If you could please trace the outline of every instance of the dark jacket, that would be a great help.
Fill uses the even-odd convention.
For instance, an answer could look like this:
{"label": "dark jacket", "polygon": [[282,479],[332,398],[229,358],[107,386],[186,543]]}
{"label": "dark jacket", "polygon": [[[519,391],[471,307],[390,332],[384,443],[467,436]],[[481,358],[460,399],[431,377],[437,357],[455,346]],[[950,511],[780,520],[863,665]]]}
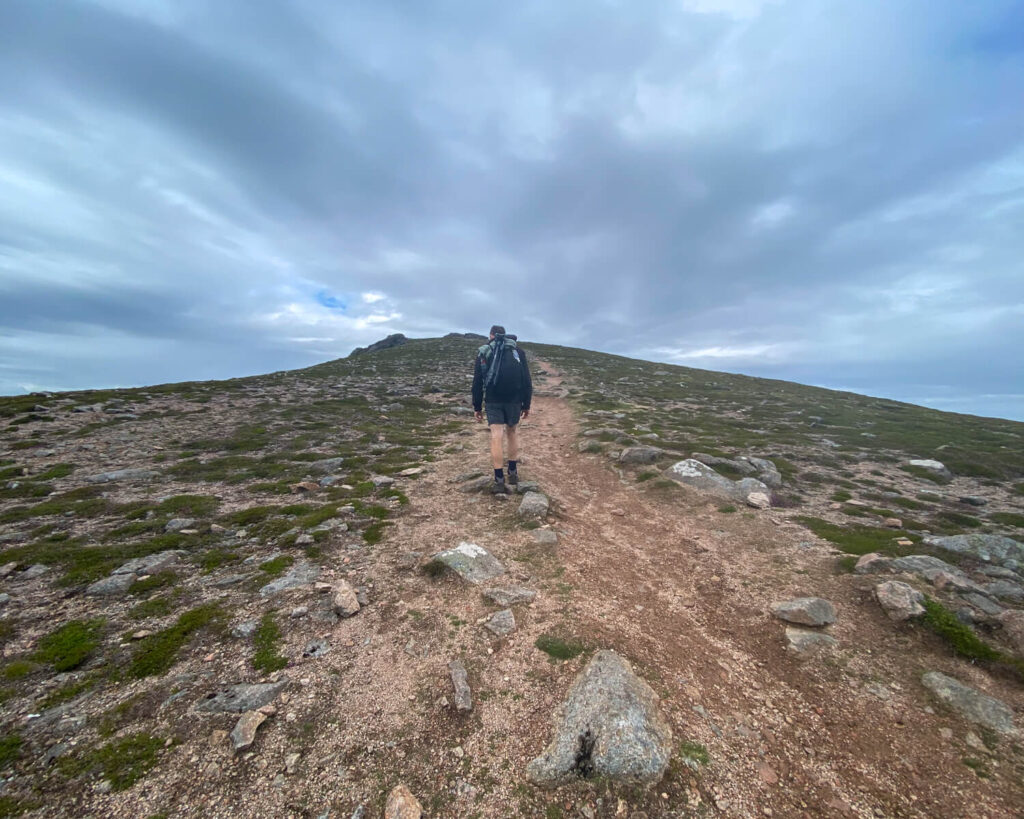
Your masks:
{"label": "dark jacket", "polygon": [[523,374],[521,394],[517,397],[497,399],[492,395],[493,387],[489,386],[484,395],[483,382],[489,362],[479,350],[475,358],[472,392],[472,401],[475,412],[481,411],[484,399],[488,401],[520,401],[523,410],[529,410],[532,402],[532,380],[525,351],[517,344],[516,349],[520,357]]}

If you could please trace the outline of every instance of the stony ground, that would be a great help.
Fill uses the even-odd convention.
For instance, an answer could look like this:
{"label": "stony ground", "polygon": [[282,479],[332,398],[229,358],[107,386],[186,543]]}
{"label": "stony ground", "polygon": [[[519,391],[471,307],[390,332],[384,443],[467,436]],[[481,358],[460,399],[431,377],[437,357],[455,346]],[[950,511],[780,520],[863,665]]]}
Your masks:
{"label": "stony ground", "polygon": [[[523,474],[552,500],[546,519],[525,522],[516,514],[520,499],[465,491],[487,467],[487,428],[474,422],[465,403],[473,341],[449,339],[410,343],[301,371],[234,381],[0,401],[9,426],[0,436],[0,546],[3,655],[0,815],[278,817],[380,815],[390,788],[404,782],[430,816],[1016,816],[1024,802],[1024,751],[1020,738],[971,723],[921,685],[922,672],[941,671],[1007,704],[1024,728],[1020,648],[1005,617],[1024,606],[1008,587],[975,601],[912,572],[878,577],[851,571],[864,552],[939,556],[979,585],[993,581],[984,562],[929,546],[924,538],[967,531],[1021,537],[1024,425],[951,415],[843,394],[531,344],[539,396],[523,429]],[[647,788],[591,778],[551,791],[530,783],[525,768],[552,738],[552,715],[590,656],[604,647],[618,651],[656,692],[674,737],[673,759],[661,780]],[[772,459],[782,476],[767,510],[696,491],[662,477],[665,466],[698,454],[735,479],[742,455]],[[499,583],[536,589],[534,602],[512,606],[516,628],[502,637],[486,628],[497,607],[457,575],[437,572],[431,556],[464,540],[488,549],[506,569]],[[802,595],[828,598],[836,610],[835,647],[806,657],[789,649],[772,604]],[[226,685],[281,682],[248,746],[232,749],[238,713],[202,711]],[[906,581],[953,615],[962,632],[929,618],[894,624],[874,600],[873,588],[888,578]],[[472,689],[473,711],[458,712],[447,665],[462,660]],[[333,597],[346,582],[362,600],[358,614],[339,618]],[[940,476],[908,465],[915,458],[940,458],[953,474]],[[629,464],[624,450],[651,446],[649,463]],[[135,571],[114,573],[135,557]]]}

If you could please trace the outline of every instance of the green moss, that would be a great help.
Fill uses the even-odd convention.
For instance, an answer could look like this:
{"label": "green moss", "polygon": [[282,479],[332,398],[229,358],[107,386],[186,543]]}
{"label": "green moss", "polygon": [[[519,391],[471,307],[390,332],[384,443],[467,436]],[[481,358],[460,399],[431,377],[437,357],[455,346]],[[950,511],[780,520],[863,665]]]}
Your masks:
{"label": "green moss", "polygon": [[58,672],[69,671],[84,663],[101,642],[101,632],[104,622],[101,618],[89,621],[71,621],[40,639],[34,658],[38,662],[50,665]]}
{"label": "green moss", "polygon": [[855,554],[838,558],[837,563],[837,569],[843,573],[851,573],[854,571],[858,558]]}
{"label": "green moss", "polygon": [[710,761],[710,757],[706,748],[702,744],[691,741],[685,740],[680,743],[679,753],[683,760],[702,765],[707,765]]}
{"label": "green moss", "polygon": [[974,528],[981,526],[981,521],[977,518],[963,513],[947,510],[939,513],[934,516],[934,520],[941,525],[946,525],[955,527]]}
{"label": "green moss", "polygon": [[248,526],[262,521],[271,515],[276,514],[280,507],[272,506],[255,506],[240,510],[229,515],[224,519],[227,523],[238,526]]}
{"label": "green moss", "polygon": [[990,515],[990,520],[1001,524],[1018,528],[1024,528],[1024,514],[1007,512],[997,512]]}
{"label": "green moss", "polygon": [[256,650],[252,660],[253,667],[265,673],[269,673],[287,667],[288,659],[276,653],[281,636],[281,632],[272,613],[267,613],[263,617],[253,637],[254,646]]}
{"label": "green moss", "polygon": [[14,732],[0,736],[0,769],[6,768],[14,763],[20,758],[23,741],[20,735]]}
{"label": "green moss", "polygon": [[552,634],[544,634],[537,638],[535,646],[553,658],[563,660],[571,659],[581,654],[586,650],[584,645],[572,639],[564,639]]}
{"label": "green moss", "polygon": [[6,664],[2,669],[2,673],[5,679],[12,680],[20,679],[38,670],[40,665],[25,659],[15,659]]}
{"label": "green moss", "polygon": [[923,603],[926,612],[921,621],[949,644],[955,653],[968,659],[992,662],[1002,659],[1001,653],[980,639],[970,627],[960,622],[954,614],[937,601],[925,595]]}
{"label": "green moss", "polygon": [[284,574],[287,569],[293,565],[294,561],[294,557],[290,555],[279,555],[279,556],[263,563],[259,567],[260,571],[264,572],[269,578],[277,578]]}
{"label": "green moss", "polygon": [[43,711],[74,699],[98,683],[98,676],[92,675],[54,690],[43,699],[37,703],[36,707],[39,711]]}
{"label": "green moss", "polygon": [[143,639],[135,651],[128,669],[129,676],[138,679],[166,672],[175,662],[179,652],[192,635],[201,630],[215,626],[222,626],[226,615],[217,604],[206,604],[181,615],[175,624],[166,629]]}
{"label": "green moss", "polygon": [[129,594],[138,595],[146,594],[157,589],[172,586],[178,582],[178,575],[172,571],[162,571],[139,580],[134,581],[129,588]]}
{"label": "green moss", "polygon": [[718,511],[725,514],[734,513],[737,511],[737,507],[731,504],[727,504],[718,507]]}
{"label": "green moss", "polygon": [[184,494],[170,497],[161,502],[157,507],[157,511],[166,515],[195,517],[200,518],[206,517],[214,513],[221,503],[219,498],[207,495],[200,495]]}
{"label": "green moss", "polygon": [[365,543],[373,545],[380,542],[383,538],[385,527],[389,525],[386,521],[377,521],[369,526],[363,531],[362,536]]}
{"label": "green moss", "polygon": [[873,552],[892,554],[899,553],[893,539],[899,536],[903,536],[915,541],[920,541],[920,536],[907,533],[892,529],[857,525],[842,526],[830,523],[821,519],[807,516],[800,516],[795,518],[818,536],[835,544],[845,552],[856,555],[861,555]]}
{"label": "green moss", "polygon": [[164,739],[145,733],[137,733],[113,741],[99,748],[86,751],[79,756],[60,758],[57,765],[66,776],[75,776],[92,772],[109,781],[114,791],[122,791],[128,789],[149,772],[158,763],[158,754],[165,744]]}
{"label": "green moss", "polygon": [[60,463],[51,467],[44,472],[34,477],[37,480],[48,480],[61,478],[70,475],[76,467],[75,464],[67,463]]}
{"label": "green moss", "polygon": [[156,596],[140,603],[131,608],[127,613],[129,618],[137,620],[153,617],[163,617],[173,612],[174,604],[171,598],[164,596]]}
{"label": "green moss", "polygon": [[638,482],[642,482],[650,480],[658,477],[658,473],[651,471],[643,471],[637,475],[636,480]]}
{"label": "green moss", "polygon": [[971,757],[966,757],[962,759],[963,764],[973,770],[976,775],[980,778],[986,779],[991,777],[991,773],[985,762],[979,759]]}
{"label": "green moss", "polygon": [[193,562],[202,568],[205,573],[209,573],[224,565],[235,562],[240,559],[240,555],[233,551],[224,548],[216,547],[203,552],[193,558]]}

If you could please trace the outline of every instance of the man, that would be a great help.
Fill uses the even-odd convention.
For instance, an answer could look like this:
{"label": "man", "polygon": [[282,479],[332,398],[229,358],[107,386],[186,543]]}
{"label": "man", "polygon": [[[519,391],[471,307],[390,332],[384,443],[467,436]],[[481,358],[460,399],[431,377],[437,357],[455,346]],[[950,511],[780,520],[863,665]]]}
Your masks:
{"label": "man", "polygon": [[518,421],[529,416],[532,397],[532,381],[525,353],[517,344],[516,337],[507,335],[503,326],[493,325],[488,344],[481,346],[476,356],[472,389],[472,400],[477,422],[483,422],[482,406],[486,400],[486,416],[490,431],[490,442],[494,479],[492,489],[496,494],[506,492],[503,445],[504,437],[508,438],[508,485],[518,485]]}

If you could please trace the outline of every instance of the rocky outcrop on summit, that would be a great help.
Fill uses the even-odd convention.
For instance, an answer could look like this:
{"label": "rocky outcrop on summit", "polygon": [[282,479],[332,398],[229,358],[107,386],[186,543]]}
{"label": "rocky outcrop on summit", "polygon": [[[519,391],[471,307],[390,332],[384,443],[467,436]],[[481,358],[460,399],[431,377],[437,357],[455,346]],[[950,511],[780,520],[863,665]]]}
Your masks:
{"label": "rocky outcrop on summit", "polygon": [[937,672],[928,672],[923,675],[921,683],[943,702],[958,712],[968,720],[1002,734],[1017,734],[1013,718],[1013,711],[1003,702],[980,692],[947,675]]}
{"label": "rocky outcrop on summit", "polygon": [[628,663],[613,651],[603,650],[598,652],[574,682],[557,718],[555,738],[542,754],[529,764],[527,774],[532,781],[540,785],[553,786],[578,778],[600,777],[635,782],[656,782],[667,768],[672,751],[672,731],[659,709],[659,698],[648,684],[634,674]]}
{"label": "rocky outcrop on summit", "polygon": [[452,332],[445,335],[444,338],[457,339],[464,339],[486,341],[488,340],[488,336],[476,333],[469,332],[463,333]]}
{"label": "rocky outcrop on summit", "polygon": [[358,347],[352,350],[349,357],[363,354],[396,347],[408,343],[409,339],[400,333],[389,335],[389,336],[364,348]]}

